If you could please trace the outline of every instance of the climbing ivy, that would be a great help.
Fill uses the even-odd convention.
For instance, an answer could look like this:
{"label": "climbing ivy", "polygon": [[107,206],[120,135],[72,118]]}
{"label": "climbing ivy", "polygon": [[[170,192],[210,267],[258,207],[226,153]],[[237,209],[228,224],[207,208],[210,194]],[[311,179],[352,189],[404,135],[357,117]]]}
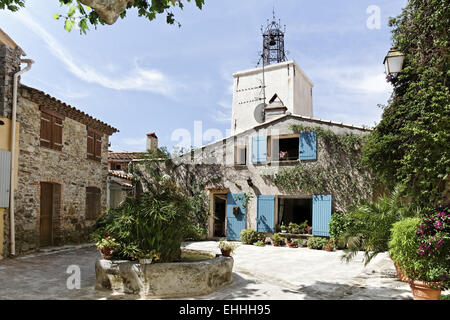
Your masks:
{"label": "climbing ivy", "polygon": [[390,20],[392,31],[393,43],[405,56],[404,68],[398,77],[387,77],[394,86],[394,91],[388,105],[384,107],[382,118],[368,139],[363,149],[363,162],[372,168],[376,175],[391,191],[397,183],[407,186],[404,195],[419,205],[432,207],[437,200],[441,198],[449,179],[450,167],[450,150],[449,146],[450,136],[450,56],[449,51],[450,9],[449,0],[410,0],[399,16]]}
{"label": "climbing ivy", "polygon": [[361,135],[347,134],[339,135],[330,130],[317,126],[291,125],[290,128],[294,133],[309,132],[315,132],[318,138],[317,143],[318,161],[312,161],[302,162],[294,167],[280,169],[279,172],[273,175],[265,175],[265,180],[271,180],[277,187],[286,192],[302,192],[312,194],[333,194],[337,210],[345,211],[348,206],[358,203],[362,200],[370,197],[374,186],[374,181],[370,170],[361,163],[361,149],[363,144],[366,139],[366,135]]}

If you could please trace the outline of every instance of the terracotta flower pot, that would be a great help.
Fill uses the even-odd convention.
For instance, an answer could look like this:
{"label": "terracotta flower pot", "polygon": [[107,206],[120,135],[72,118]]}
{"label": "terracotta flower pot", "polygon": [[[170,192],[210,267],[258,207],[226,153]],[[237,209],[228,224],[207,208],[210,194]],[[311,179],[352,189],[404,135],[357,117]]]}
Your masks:
{"label": "terracotta flower pot", "polygon": [[223,256],[224,256],[230,257],[231,255],[231,251],[233,250],[229,249],[225,250],[226,249],[221,249],[221,252]]}
{"label": "terracotta flower pot", "polygon": [[397,276],[399,280],[404,282],[408,282],[408,279],[404,274],[399,265],[395,262],[394,261],[394,265],[397,273]]}
{"label": "terracotta flower pot", "polygon": [[412,280],[414,281],[409,281],[409,284],[413,294],[413,299],[416,300],[438,300],[441,293],[441,289],[434,289],[430,287],[433,286],[437,287],[440,283],[438,282],[427,282],[416,280]]}
{"label": "terracotta flower pot", "polygon": [[273,246],[278,246],[276,247],[280,246],[280,244],[276,242],[275,243],[274,241]]}

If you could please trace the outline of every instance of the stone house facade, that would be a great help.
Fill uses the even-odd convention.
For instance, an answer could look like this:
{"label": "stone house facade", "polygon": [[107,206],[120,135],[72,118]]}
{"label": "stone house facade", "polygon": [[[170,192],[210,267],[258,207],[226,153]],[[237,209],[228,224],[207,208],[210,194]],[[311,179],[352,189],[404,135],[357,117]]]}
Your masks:
{"label": "stone house facade", "polygon": [[[373,196],[370,172],[360,164],[361,142],[371,129],[312,117],[312,84],[294,61],[289,61],[267,66],[265,71],[261,68],[235,73],[231,129],[232,135],[216,142],[197,148],[174,159],[176,172],[169,174],[181,184],[186,183],[187,172],[193,173],[197,180],[205,183],[209,199],[210,212],[208,226],[208,238],[225,237],[229,240],[239,240],[241,230],[248,228],[267,233],[275,233],[280,225],[292,222],[299,224],[307,220],[312,229],[312,234],[318,236],[329,236],[328,224],[332,214]],[[251,91],[256,89],[264,71],[269,102],[261,108],[259,99],[250,99]]]}
{"label": "stone house facade", "polygon": [[[37,250],[42,247],[84,242],[88,239],[89,232],[96,219],[107,206],[107,188],[109,136],[118,130],[99,120],[39,90],[19,83],[17,91],[17,119],[18,157],[14,211],[16,254]],[[0,43],[0,51],[6,54],[0,61],[0,70],[7,70],[8,76],[0,79],[0,90],[9,97],[2,100],[3,104],[0,109],[2,119],[6,122],[11,121],[11,76],[20,69],[20,54],[15,54],[16,50],[6,43]],[[2,224],[4,229],[2,256],[8,256],[10,252],[10,211],[8,206],[4,211]]]}

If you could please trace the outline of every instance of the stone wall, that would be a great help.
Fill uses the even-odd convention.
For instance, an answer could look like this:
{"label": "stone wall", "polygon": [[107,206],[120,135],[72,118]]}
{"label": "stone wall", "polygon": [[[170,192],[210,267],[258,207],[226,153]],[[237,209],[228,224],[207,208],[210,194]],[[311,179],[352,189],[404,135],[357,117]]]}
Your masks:
{"label": "stone wall", "polygon": [[[68,117],[63,120],[63,151],[57,151],[40,146],[40,112],[37,104],[29,100],[26,91],[20,91],[17,119],[20,124],[18,187],[15,194],[16,252],[18,254],[39,249],[40,219],[40,182],[52,182],[60,185],[60,189],[56,192],[54,200],[54,245],[85,242],[88,238],[89,231],[95,221],[86,219],[86,187],[96,187],[101,189],[101,200],[102,212],[106,207],[106,190],[108,142],[108,135],[104,134],[102,138],[102,157],[101,162],[87,159],[87,126]],[[9,217],[5,217],[5,249],[9,251]]]}
{"label": "stone wall", "polygon": [[[260,126],[256,128],[194,150],[193,156],[189,153],[173,160],[176,164],[169,174],[183,189],[188,189],[193,182],[200,181],[210,190],[210,204],[212,208],[212,197],[214,193],[249,193],[252,197],[248,204],[246,220],[246,228],[257,229],[257,205],[256,196],[261,195],[270,195],[301,198],[312,198],[313,193],[306,190],[287,191],[280,188],[267,177],[287,168],[291,168],[297,165],[311,166],[317,163],[326,166],[333,166],[328,149],[322,146],[321,138],[318,136],[318,147],[317,161],[295,161],[283,163],[275,161],[269,163],[253,164],[251,158],[251,137],[255,135],[269,136],[274,135],[287,135],[294,134],[291,125],[315,126],[332,131],[338,135],[354,134],[358,136],[368,134],[369,130],[313,120],[303,119],[294,116],[290,116]],[[357,192],[351,191],[345,183],[340,183],[332,190],[327,191],[333,195],[333,209],[341,210],[364,199],[372,198],[372,191],[368,184],[369,174],[351,167],[346,161],[339,170],[344,170],[357,185]],[[234,165],[234,150],[237,145],[247,145],[246,166],[241,166]],[[209,222],[209,237],[212,237],[213,216],[211,211]],[[253,185],[249,186],[247,179],[252,178]]]}
{"label": "stone wall", "polygon": [[4,45],[0,45],[0,117],[7,117],[7,118],[11,116],[12,101],[13,91],[13,80],[14,74],[20,70],[20,63],[21,49],[12,49]]}

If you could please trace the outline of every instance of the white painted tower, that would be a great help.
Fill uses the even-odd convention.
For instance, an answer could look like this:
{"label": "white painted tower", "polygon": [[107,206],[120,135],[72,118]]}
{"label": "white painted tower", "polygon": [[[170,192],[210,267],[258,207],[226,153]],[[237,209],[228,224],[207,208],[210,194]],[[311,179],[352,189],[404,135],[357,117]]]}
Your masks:
{"label": "white painted tower", "polygon": [[[272,97],[276,94],[286,108],[285,113],[290,112],[291,114],[311,117],[313,116],[312,93],[313,84],[294,61],[287,61],[269,65],[264,67],[264,75],[266,104],[270,107],[269,103]],[[233,74],[234,80],[233,92],[231,134],[236,134],[251,128],[259,124],[254,115],[255,109],[259,104],[263,103],[263,67],[239,72]],[[271,120],[266,115],[265,121]]]}

